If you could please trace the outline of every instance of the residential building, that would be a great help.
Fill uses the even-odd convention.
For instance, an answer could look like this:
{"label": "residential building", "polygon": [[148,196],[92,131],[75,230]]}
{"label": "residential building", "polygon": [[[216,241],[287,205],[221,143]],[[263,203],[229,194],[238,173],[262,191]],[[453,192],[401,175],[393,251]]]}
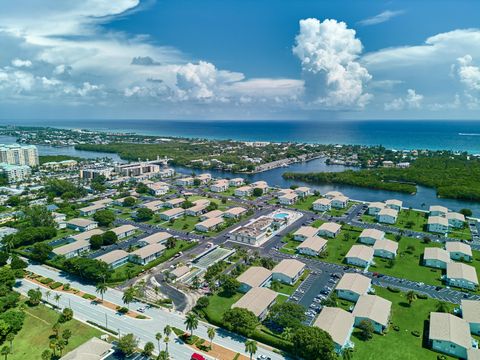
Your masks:
{"label": "residential building", "polygon": [[331,222],[326,222],[328,223],[323,223],[318,229],[318,235],[321,236],[332,238],[334,238],[339,234],[341,229],[341,225]]}
{"label": "residential building", "polygon": [[432,247],[428,247],[424,249],[423,260],[423,265],[434,268],[445,269],[447,268],[447,264],[450,263],[450,254],[445,250],[440,248]]}
{"label": "residential building", "polygon": [[272,227],[274,220],[268,217],[260,217],[253,220],[241,227],[234,230],[229,234],[229,238],[234,241],[238,241],[252,245],[256,245],[268,236],[272,231]]}
{"label": "residential building", "polygon": [[185,214],[185,210],[182,208],[174,208],[170,209],[160,213],[160,217],[162,220],[169,221],[172,219],[175,219],[181,217]]}
{"label": "residential building", "polygon": [[[53,253],[56,255],[62,255],[67,259],[75,257],[81,254],[90,250],[89,238],[87,239],[79,239],[65,245],[60,246],[53,249]],[[93,232],[98,229],[94,230],[90,230]],[[82,235],[87,233],[82,233]]]}
{"label": "residential building", "polygon": [[334,348],[337,353],[341,353],[346,348],[354,346],[350,341],[350,338],[353,331],[354,317],[351,313],[336,307],[323,307],[323,308],[313,325],[323,330],[329,334],[334,343]]}
{"label": "residential building", "polygon": [[248,186],[243,186],[236,189],[235,190],[234,195],[240,197],[244,197],[251,196],[253,191],[253,189],[252,187],[247,185]]}
{"label": "residential building", "polygon": [[95,337],[93,337],[86,342],[76,348],[65,355],[61,357],[61,360],[105,360],[110,357],[110,355],[114,353],[113,344],[110,343]]}
{"label": "residential building", "polygon": [[239,276],[238,275],[237,279],[240,283],[239,291],[246,293],[251,289],[257,287],[264,287],[268,286],[272,278],[272,272],[265,268],[257,266],[253,266],[249,268]]}
{"label": "residential building", "polygon": [[283,283],[291,285],[295,283],[300,277],[303,273],[305,269],[305,264],[302,262],[295,259],[282,259],[272,270],[272,279],[279,281]]}
{"label": "residential building", "polygon": [[352,302],[357,302],[358,298],[362,295],[367,294],[371,289],[371,279],[363,275],[355,273],[344,273],[344,274],[336,286],[335,291],[338,297]]}
{"label": "residential building", "polygon": [[311,188],[304,186],[300,186],[302,187],[299,187],[294,190],[298,197],[303,198],[310,196],[312,193]]}
{"label": "residential building", "polygon": [[207,203],[203,204],[201,204],[195,205],[189,208],[185,211],[186,215],[191,216],[199,216],[205,212],[209,204]]}
{"label": "residential building", "polygon": [[134,234],[138,229],[138,227],[128,224],[124,224],[126,225],[121,225],[121,226],[110,229],[110,231],[112,231],[116,234],[118,239],[123,239]]}
{"label": "residential building", "polygon": [[320,229],[315,227],[309,226],[302,226],[296,230],[293,234],[293,239],[297,241],[303,241],[307,239],[307,238],[314,237],[318,234],[319,230]]}
{"label": "residential building", "polygon": [[220,210],[212,210],[200,216],[200,220],[203,221],[209,219],[218,217],[222,217],[224,213]]}
{"label": "residential building", "polygon": [[381,202],[373,202],[368,205],[368,214],[374,216],[378,215],[378,214],[381,210],[385,208],[385,204]]}
{"label": "residential building", "polygon": [[114,171],[114,168],[110,167],[106,167],[102,166],[103,167],[85,168],[80,170],[80,174],[79,175],[81,179],[84,179],[91,180],[98,177],[102,176],[106,179],[110,179],[111,178]]}
{"label": "residential building", "polygon": [[475,267],[463,263],[455,262],[451,262],[447,264],[446,273],[445,277],[447,285],[461,288],[465,289],[474,290],[477,288],[479,283]]}
{"label": "residential building", "polygon": [[173,199],[167,200],[167,201],[163,203],[163,206],[167,208],[173,208],[178,207],[186,201],[186,199],[182,198],[175,198]]}
{"label": "residential building", "polygon": [[395,224],[397,220],[398,214],[399,213],[395,210],[390,208],[384,207],[386,208],[381,209],[377,215],[377,218],[378,222],[382,223],[391,224]]}
{"label": "residential building", "polygon": [[29,166],[25,165],[13,165],[4,163],[0,163],[0,172],[3,172],[6,176],[9,183],[21,182],[29,178],[31,174],[31,169]]}
{"label": "residential building", "polygon": [[253,188],[258,188],[262,189],[263,193],[264,193],[268,192],[269,188],[268,183],[264,181],[257,181],[251,184],[252,189]]}
{"label": "residential building", "polygon": [[316,236],[306,238],[300,245],[298,245],[296,249],[298,253],[311,256],[316,256],[320,255],[320,253],[326,249],[327,245],[327,241],[323,238]]}
{"label": "residential building", "polygon": [[448,313],[430,312],[429,331],[429,339],[433,350],[462,359],[467,359],[467,352],[472,346],[472,340],[470,334],[469,324],[463,319]]}
{"label": "residential building", "polygon": [[160,196],[166,194],[169,190],[169,186],[167,183],[159,181],[160,182],[156,182],[145,185],[148,187],[150,193],[155,196]]}
{"label": "residential building", "polygon": [[98,223],[92,220],[84,218],[73,218],[75,219],[67,220],[66,222],[67,228],[83,232],[88,231],[94,229],[98,227]]}
{"label": "residential building", "polygon": [[246,209],[242,207],[234,207],[227,210],[223,213],[223,216],[226,218],[238,218],[240,217],[247,212],[247,209]]}
{"label": "residential building", "polygon": [[250,311],[254,314],[261,320],[265,318],[269,310],[276,300],[277,294],[276,292],[264,287],[253,287],[243,296],[235,303],[232,306],[232,308],[241,308],[246,309]]}
{"label": "residential building", "polygon": [[360,326],[362,321],[366,320],[371,322],[376,333],[382,333],[388,327],[391,311],[392,303],[389,301],[376,295],[363,294],[359,297],[352,313],[355,318],[355,322],[354,323],[356,327]]}
{"label": "residential building", "polygon": [[73,235],[69,235],[68,238],[69,240],[74,241],[82,241],[84,240],[89,241],[92,236],[95,235],[101,235],[105,232],[104,231],[98,228],[94,228],[94,229],[83,232],[77,233]]}
{"label": "residential building", "polygon": [[129,253],[125,251],[120,249],[116,249],[100,256],[94,259],[102,261],[106,263],[112,267],[112,269],[114,269],[121,266],[125,264],[129,261],[130,254]]}
{"label": "residential building", "polygon": [[359,237],[359,241],[364,244],[373,245],[376,241],[380,240],[384,240],[385,234],[383,231],[371,228],[367,228],[369,229],[364,229],[361,233]]}
{"label": "residential building", "polygon": [[162,244],[172,237],[173,237],[170,233],[166,232],[157,232],[153,234],[143,238],[138,241],[140,242],[147,245],[151,244],[162,243]]}
{"label": "residential building", "polygon": [[195,178],[198,179],[200,182],[200,184],[204,185],[208,183],[212,178],[211,174],[207,173],[204,173],[199,175]]}
{"label": "residential building", "polygon": [[332,200],[330,199],[325,198],[322,198],[315,200],[312,205],[313,206],[313,210],[318,211],[329,211],[331,208],[331,204]]}
{"label": "residential building", "polygon": [[400,200],[394,199],[390,199],[385,202],[385,206],[392,209],[398,211],[396,212],[400,212],[402,208],[403,204],[404,203]]}
{"label": "residential building", "polygon": [[15,144],[5,145],[1,144],[0,147],[0,163],[23,166],[24,165],[34,167],[39,165],[39,159],[37,147],[33,145],[23,145]]}
{"label": "residential building", "polygon": [[461,313],[462,317],[469,325],[471,334],[480,335],[480,301],[476,300],[471,300],[461,299]]}
{"label": "residential building", "polygon": [[186,178],[181,178],[176,180],[176,185],[183,186],[193,186],[194,182],[194,178],[192,177],[184,177]]}
{"label": "residential building", "polygon": [[445,234],[447,233],[449,228],[449,224],[447,218],[440,216],[429,216],[427,223],[427,228],[429,232],[431,232]]}
{"label": "residential building", "polygon": [[341,209],[346,208],[348,204],[349,198],[345,196],[341,195],[342,196],[337,196],[331,199],[331,206],[332,208]]}
{"label": "residential building", "polygon": [[388,259],[393,259],[396,257],[398,249],[398,243],[394,241],[387,239],[380,239],[382,240],[377,240],[373,246],[374,252],[374,256],[375,256]]}
{"label": "residential building", "polygon": [[339,196],[344,196],[343,193],[336,191],[332,191],[328,192],[323,196],[328,199],[332,199]]}
{"label": "residential building", "polygon": [[155,200],[151,201],[141,204],[140,207],[143,207],[151,210],[154,212],[155,212],[165,207],[165,203],[163,201],[159,200]]}
{"label": "residential building", "polygon": [[229,186],[233,187],[237,187],[242,186],[245,182],[243,178],[234,178],[229,180]]}
{"label": "residential building", "polygon": [[203,232],[207,232],[215,229],[224,222],[223,218],[219,217],[214,217],[216,218],[211,218],[203,221],[195,225],[195,229],[198,231]]}
{"label": "residential building", "polygon": [[295,204],[298,199],[298,197],[297,193],[293,192],[280,196],[278,199],[280,204],[285,205],[291,205]]}
{"label": "residential building", "polygon": [[464,227],[465,223],[465,217],[463,214],[455,212],[450,212],[448,213],[447,213],[446,217],[448,221],[448,226],[452,226],[451,227],[460,229]]}
{"label": "residential building", "polygon": [[222,179],[215,182],[215,183],[210,186],[210,191],[218,193],[227,191],[229,187],[229,181],[224,179]]}
{"label": "residential building", "polygon": [[437,216],[446,217],[446,216],[448,212],[448,208],[441,206],[437,205],[433,205],[429,207],[429,216]]}
{"label": "residential building", "polygon": [[[152,161],[143,161],[134,163],[122,164],[115,166],[115,172],[122,176],[133,177],[137,177],[145,179],[156,175],[161,173],[161,167],[157,164]],[[162,172],[164,177],[173,176],[173,169],[166,169]]]}
{"label": "residential building", "polygon": [[[18,231],[18,229],[10,227],[0,227],[0,240],[4,238],[6,236],[16,234]],[[1,248],[1,244],[0,246]]]}
{"label": "residential building", "polygon": [[470,245],[463,243],[459,241],[450,241],[446,242],[445,247],[445,248],[447,252],[449,252],[451,260],[455,260],[471,262],[473,259],[471,247]]}
{"label": "residential building", "polygon": [[102,210],[106,208],[106,205],[102,204],[94,204],[89,206],[81,208],[79,210],[81,216],[90,216],[96,213],[97,211]]}
{"label": "residential building", "polygon": [[372,263],[373,259],[374,252],[373,248],[365,245],[352,245],[352,246],[346,255],[345,258],[346,263],[352,265],[360,267],[367,268]]}
{"label": "residential building", "polygon": [[134,262],[141,265],[145,265],[158,258],[163,253],[166,248],[163,244],[157,243],[154,244],[150,244],[134,251],[130,255],[130,261]]}

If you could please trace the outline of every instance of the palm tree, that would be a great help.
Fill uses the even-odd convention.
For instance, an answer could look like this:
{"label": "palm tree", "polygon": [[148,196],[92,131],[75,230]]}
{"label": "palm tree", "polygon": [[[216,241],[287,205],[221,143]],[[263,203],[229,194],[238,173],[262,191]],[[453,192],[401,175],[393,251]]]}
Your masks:
{"label": "palm tree", "polygon": [[10,342],[10,352],[13,353],[13,342],[15,335],[11,332],[7,334],[6,339],[6,340]]}
{"label": "palm tree", "polygon": [[417,296],[415,292],[414,291],[410,291],[406,294],[406,298],[409,304],[409,306],[411,306],[413,302],[417,299]]}
{"label": "palm tree", "polygon": [[135,290],[133,287],[129,287],[131,288],[126,289],[123,295],[122,300],[125,303],[123,304],[127,304],[129,310],[129,305],[132,301],[133,302],[135,294]]}
{"label": "palm tree", "polygon": [[193,330],[196,330],[198,326],[199,321],[197,316],[193,312],[189,312],[187,315],[185,320],[184,323],[186,326],[187,331],[190,331],[191,333],[191,338],[193,335]]}
{"label": "palm tree", "polygon": [[353,358],[353,350],[352,348],[348,348],[344,350],[342,356],[343,360],[352,360]]}
{"label": "palm tree", "polygon": [[10,348],[7,346],[3,346],[3,348],[1,350],[1,354],[5,356],[5,358],[3,359],[7,360],[7,358],[10,353]]}
{"label": "palm tree", "polygon": [[51,358],[51,354],[50,350],[46,349],[48,350],[44,350],[41,355],[42,360],[50,360]]}
{"label": "palm tree", "polygon": [[48,289],[45,293],[45,296],[47,303],[51,295],[51,291],[49,290]]}
{"label": "palm tree", "polygon": [[163,331],[165,336],[165,339],[164,339],[166,346],[166,352],[168,356],[168,348],[169,338],[172,332],[172,329],[170,325],[166,325]]}
{"label": "palm tree", "polygon": [[105,294],[108,288],[105,282],[99,282],[96,286],[96,292],[101,295],[101,296],[102,304],[104,299],[104,294]]}
{"label": "palm tree", "polygon": [[210,348],[212,348],[212,343],[214,338],[216,334],[216,329],[213,327],[209,327],[207,330],[207,334],[210,340]]}
{"label": "palm tree", "polygon": [[165,352],[167,356],[167,359],[169,354],[168,349],[168,345],[170,340],[171,339],[167,336],[164,337],[164,341],[166,348]]}
{"label": "palm tree", "polygon": [[58,294],[58,293],[54,295],[54,298],[57,303],[57,307],[61,307],[59,305],[59,302],[61,298],[61,294]]}
{"label": "palm tree", "polygon": [[54,332],[55,336],[55,338],[58,338],[58,334],[60,329],[60,326],[58,322],[56,323],[52,326],[52,331]]}
{"label": "palm tree", "polygon": [[160,341],[162,338],[162,334],[159,332],[157,332],[155,336],[156,340],[157,340],[158,348],[159,354],[161,350],[160,345]]}
{"label": "palm tree", "polygon": [[253,354],[255,354],[257,350],[257,342],[253,340],[247,340],[245,343],[245,351],[250,354],[250,360],[252,360]]}

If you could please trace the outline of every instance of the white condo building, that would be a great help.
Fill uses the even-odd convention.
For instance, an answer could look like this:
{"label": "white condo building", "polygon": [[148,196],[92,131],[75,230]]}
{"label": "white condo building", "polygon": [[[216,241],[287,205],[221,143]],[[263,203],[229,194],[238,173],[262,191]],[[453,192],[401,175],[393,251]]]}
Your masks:
{"label": "white condo building", "polygon": [[39,166],[39,160],[37,147],[33,145],[25,145],[14,144],[10,145],[0,145],[0,163],[4,163],[12,165],[16,165]]}

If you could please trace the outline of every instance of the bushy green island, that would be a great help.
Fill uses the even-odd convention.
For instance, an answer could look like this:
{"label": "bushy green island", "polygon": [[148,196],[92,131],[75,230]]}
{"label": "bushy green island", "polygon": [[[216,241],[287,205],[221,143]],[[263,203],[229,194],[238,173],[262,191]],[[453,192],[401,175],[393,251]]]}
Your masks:
{"label": "bushy green island", "polygon": [[435,188],[438,196],[442,197],[469,200],[480,200],[480,161],[476,159],[470,159],[463,157],[435,156],[437,157],[421,157],[414,161],[409,168],[378,168],[355,171],[350,170],[334,173],[321,172],[317,173],[284,173],[283,178],[312,183],[323,184],[335,183],[384,190],[412,193],[416,192],[416,185],[420,185]]}

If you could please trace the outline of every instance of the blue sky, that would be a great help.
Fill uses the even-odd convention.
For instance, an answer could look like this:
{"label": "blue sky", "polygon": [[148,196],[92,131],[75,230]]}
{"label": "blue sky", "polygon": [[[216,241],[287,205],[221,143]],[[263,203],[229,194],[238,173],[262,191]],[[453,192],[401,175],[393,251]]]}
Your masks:
{"label": "blue sky", "polygon": [[318,119],[327,118],[350,119],[480,119],[480,3],[473,0],[400,1],[360,0],[313,1],[299,0],[115,0],[43,0],[18,0],[0,6],[0,118],[144,118],[187,119]]}

